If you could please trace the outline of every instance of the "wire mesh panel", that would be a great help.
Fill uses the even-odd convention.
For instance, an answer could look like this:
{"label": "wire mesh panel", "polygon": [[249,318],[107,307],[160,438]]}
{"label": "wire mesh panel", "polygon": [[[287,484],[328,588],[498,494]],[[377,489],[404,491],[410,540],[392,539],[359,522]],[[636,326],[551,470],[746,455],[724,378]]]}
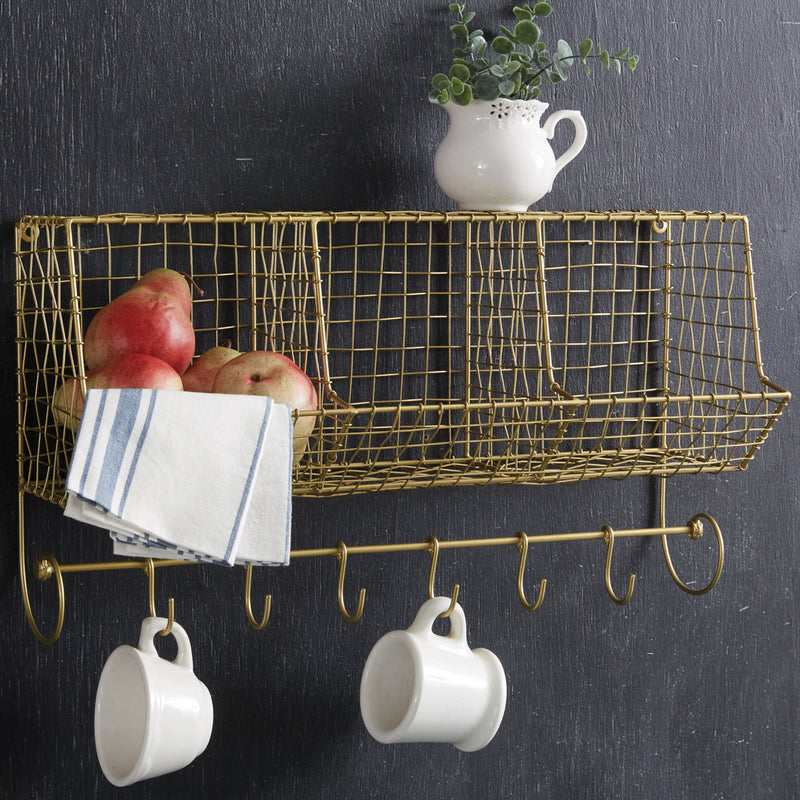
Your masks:
{"label": "wire mesh panel", "polygon": [[486,214],[455,212],[303,213],[25,218],[17,224],[17,290],[20,488],[61,504],[75,427],[53,403],[60,386],[73,377],[84,391],[83,333],[93,314],[152,268],[167,267],[185,272],[198,287],[191,305],[198,353],[226,341],[239,350],[272,349],[289,355],[318,386],[319,408],[299,414],[315,417],[315,432],[294,477],[294,494],[326,495],[430,485],[565,482],[588,478],[744,468],[790,397],[766,378],[761,362],[747,220],[739,215],[655,212]]}

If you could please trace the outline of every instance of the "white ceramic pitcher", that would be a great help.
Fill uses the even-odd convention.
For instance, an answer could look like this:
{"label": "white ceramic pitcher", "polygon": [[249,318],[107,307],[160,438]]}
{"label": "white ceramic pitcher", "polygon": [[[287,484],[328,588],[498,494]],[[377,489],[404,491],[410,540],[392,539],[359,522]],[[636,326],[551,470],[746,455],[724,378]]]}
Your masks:
{"label": "white ceramic pitcher", "polygon": [[[551,190],[555,176],[580,152],[586,142],[587,128],[580,112],[572,110],[555,111],[540,125],[541,117],[549,105],[537,100],[513,100],[501,98],[493,101],[474,100],[465,107],[450,101],[443,106],[450,116],[450,128],[437,149],[434,160],[434,172],[441,189],[464,210],[523,212]],[[563,119],[571,120],[575,129],[573,141],[564,153],[556,159],[548,140],[553,137],[556,125]]]}

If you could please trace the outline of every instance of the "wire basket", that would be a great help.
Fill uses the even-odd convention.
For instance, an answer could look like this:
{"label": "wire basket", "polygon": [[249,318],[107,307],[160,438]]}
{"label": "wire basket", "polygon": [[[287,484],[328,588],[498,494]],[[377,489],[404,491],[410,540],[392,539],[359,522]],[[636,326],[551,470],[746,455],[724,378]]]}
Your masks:
{"label": "wire basket", "polygon": [[297,414],[316,417],[316,428],[292,482],[294,495],[327,495],[441,485],[574,482],[589,478],[721,471],[745,468],[791,396],[765,376],[761,359],[747,218],[739,215],[687,212],[618,212],[494,214],[455,212],[344,212],[22,218],[16,228],[20,490],[63,505],[65,479],[75,435],[52,411],[53,394],[68,377],[84,378],[83,335],[93,314],[151,269],[164,266],[188,273],[205,293],[192,302],[198,353],[228,339],[237,350],[272,349],[289,355],[319,386],[319,408]]}

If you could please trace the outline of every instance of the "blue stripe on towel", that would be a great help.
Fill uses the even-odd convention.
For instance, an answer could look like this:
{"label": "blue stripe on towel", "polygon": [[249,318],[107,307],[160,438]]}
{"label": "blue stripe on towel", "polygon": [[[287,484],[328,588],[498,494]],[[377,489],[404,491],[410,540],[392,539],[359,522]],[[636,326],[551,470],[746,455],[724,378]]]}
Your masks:
{"label": "blue stripe on towel", "polygon": [[107,449],[106,449],[100,474],[95,499],[103,508],[110,510],[111,503],[119,480],[123,460],[139,409],[143,391],[139,389],[120,390],[119,399],[114,418],[111,424]]}
{"label": "blue stripe on towel", "polygon": [[266,397],[267,401],[256,445],[237,511],[236,517],[229,538],[224,557],[225,561],[229,563],[237,544],[242,523],[247,499],[250,495],[257,467],[260,459],[272,407],[272,399]]}
{"label": "blue stripe on towel", "polygon": [[157,396],[156,390],[150,390],[150,397],[146,417],[138,439],[126,480],[119,506],[118,516],[122,516],[138,461],[142,451],[150,426],[153,417]]}
{"label": "blue stripe on towel", "polygon": [[82,496],[85,492],[85,487],[94,455],[97,440],[101,426],[107,396],[105,390],[100,395],[99,405],[85,461],[79,488],[79,492]]}

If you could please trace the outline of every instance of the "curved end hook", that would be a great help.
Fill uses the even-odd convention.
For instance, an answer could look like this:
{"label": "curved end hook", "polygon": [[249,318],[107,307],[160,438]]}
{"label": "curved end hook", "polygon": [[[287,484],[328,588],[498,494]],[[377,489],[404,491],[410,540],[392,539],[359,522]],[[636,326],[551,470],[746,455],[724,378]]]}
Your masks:
{"label": "curved end hook", "polygon": [[716,569],[710,583],[702,589],[692,589],[679,578],[674,568],[670,555],[666,534],[662,534],[662,547],[669,572],[676,584],[685,592],[697,596],[707,593],[715,586],[721,574],[724,558],[724,545],[720,529],[716,521],[709,515],[701,513],[694,516],[687,525],[691,530],[689,537],[695,539],[702,537],[702,520],[708,521],[711,525],[717,538],[718,550],[718,557]]}
{"label": "curved end hook", "polygon": [[630,601],[635,583],[635,574],[632,573],[629,577],[626,595],[620,599],[615,593],[611,585],[610,572],[614,541],[614,532],[611,526],[604,526],[602,530],[604,534],[604,541],[607,546],[607,551],[605,569],[605,582],[607,591],[612,600],[619,605],[625,605]]}
{"label": "curved end hook", "polygon": [[[150,616],[157,617],[155,606],[155,569],[154,560],[148,557],[144,559],[144,563],[143,568],[148,578],[148,600]],[[160,636],[168,636],[172,631],[174,620],[174,598],[169,597],[168,602],[167,624],[164,629],[158,632]]]}
{"label": "curved end hook", "polygon": [[174,598],[170,597],[168,600],[168,606],[167,625],[162,631],[158,631],[160,636],[168,636],[172,631],[175,613],[174,610]]}
{"label": "curved end hook", "polygon": [[264,609],[261,621],[256,620],[253,612],[251,599],[252,577],[252,565],[246,565],[245,594],[245,609],[247,618],[250,625],[256,630],[262,630],[268,623],[271,611],[271,606],[272,596],[269,594],[265,595]]}
{"label": "curved end hook", "polygon": [[50,554],[38,557],[35,563],[36,576],[38,580],[45,581],[53,576],[57,577],[58,609],[56,623],[53,633],[49,636],[44,635],[37,626],[34,618],[27,585],[27,576],[24,558],[24,547],[21,546],[19,559],[20,577],[24,609],[29,626],[39,642],[49,645],[54,643],[59,637],[63,627],[65,612],[65,598],[63,576],[59,565],[55,557]]}
{"label": "curved end hook", "polygon": [[350,622],[357,622],[362,615],[364,609],[365,597],[365,588],[360,589],[357,607],[354,615],[348,612],[344,603],[343,589],[347,560],[347,549],[343,541],[339,541],[337,547],[338,547],[337,558],[340,562],[340,566],[337,592],[339,609],[344,619]]}
{"label": "curved end hook", "polygon": [[527,535],[521,531],[517,535],[518,541],[516,545],[520,551],[521,555],[518,573],[517,589],[520,600],[524,608],[528,611],[536,611],[541,605],[544,598],[547,583],[546,579],[542,579],[539,586],[538,597],[534,604],[530,604],[526,597],[523,585],[524,579],[524,572],[526,564],[529,544]]}
{"label": "curved end hook", "polygon": [[[437,537],[431,536],[428,540],[429,545],[428,550],[431,557],[431,568],[430,568],[428,589],[429,599],[433,599],[435,595],[434,590],[435,577],[438,560],[440,545]],[[448,618],[453,612],[457,603],[460,585],[456,583],[453,590],[449,607],[445,611],[438,615],[441,618]]]}

